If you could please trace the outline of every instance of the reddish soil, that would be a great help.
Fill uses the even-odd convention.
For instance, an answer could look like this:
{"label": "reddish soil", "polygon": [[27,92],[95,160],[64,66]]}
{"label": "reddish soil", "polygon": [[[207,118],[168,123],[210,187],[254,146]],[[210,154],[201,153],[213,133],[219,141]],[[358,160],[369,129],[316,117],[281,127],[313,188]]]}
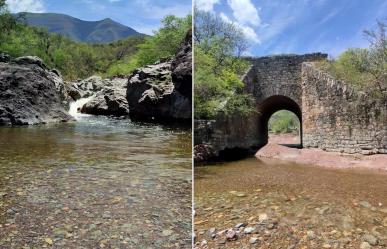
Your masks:
{"label": "reddish soil", "polygon": [[299,138],[297,135],[289,134],[284,134],[278,135],[270,134],[269,142],[266,146],[262,148],[256,153],[256,157],[260,157],[277,159],[291,161],[304,164],[312,164],[325,167],[336,168],[364,168],[387,171],[387,155],[378,154],[376,155],[358,155],[346,154],[335,152],[327,152],[320,149],[303,149],[291,148],[282,144],[290,144],[294,145],[299,143]]}

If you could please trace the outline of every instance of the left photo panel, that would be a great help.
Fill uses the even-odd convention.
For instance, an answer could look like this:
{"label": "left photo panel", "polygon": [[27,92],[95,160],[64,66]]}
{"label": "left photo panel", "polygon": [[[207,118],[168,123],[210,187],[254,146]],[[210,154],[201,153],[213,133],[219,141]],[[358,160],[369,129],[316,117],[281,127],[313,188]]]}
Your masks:
{"label": "left photo panel", "polygon": [[0,0],[0,248],[192,248],[192,218],[192,0],[169,1],[79,0],[62,1],[46,0]]}

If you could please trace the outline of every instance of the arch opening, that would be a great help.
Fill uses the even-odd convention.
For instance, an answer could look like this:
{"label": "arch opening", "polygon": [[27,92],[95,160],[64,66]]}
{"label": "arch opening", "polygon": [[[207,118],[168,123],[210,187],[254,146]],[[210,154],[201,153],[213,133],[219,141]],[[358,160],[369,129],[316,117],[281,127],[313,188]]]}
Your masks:
{"label": "arch opening", "polygon": [[301,147],[300,130],[300,122],[297,116],[292,112],[285,110],[279,110],[273,114],[270,118],[268,122],[268,143],[275,144],[283,145],[285,146],[297,148]]}
{"label": "arch opening", "polygon": [[[300,106],[296,102],[290,98],[285,96],[280,95],[276,95],[270,97],[266,99],[258,106],[258,110],[261,116],[260,120],[261,124],[260,124],[264,141],[264,146],[268,143],[275,143],[291,147],[302,148],[302,114]],[[273,118],[287,119],[290,124],[283,124],[285,125],[289,125],[294,127],[288,127],[290,132],[297,132],[297,136],[295,140],[293,136],[292,141],[285,141],[286,136],[279,137],[274,135]],[[286,123],[286,119],[285,121],[280,121]],[[269,138],[273,138],[270,141]]]}

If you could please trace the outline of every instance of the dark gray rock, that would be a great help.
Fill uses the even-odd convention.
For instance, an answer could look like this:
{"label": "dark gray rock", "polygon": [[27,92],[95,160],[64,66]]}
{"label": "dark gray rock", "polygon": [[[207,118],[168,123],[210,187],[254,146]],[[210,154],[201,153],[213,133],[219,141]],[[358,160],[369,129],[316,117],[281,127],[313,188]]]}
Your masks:
{"label": "dark gray rock", "polygon": [[126,82],[126,79],[114,79],[110,80],[103,80],[107,83],[102,90],[96,93],[92,100],[88,102],[81,108],[81,112],[84,113],[96,115],[121,116],[128,116],[129,112],[128,104],[126,98],[126,90],[125,86]]}
{"label": "dark gray rock", "polygon": [[103,79],[99,76],[92,76],[90,77],[85,79],[77,82],[70,83],[67,90],[70,96],[75,100],[77,100],[81,98],[86,98],[92,96],[101,91],[107,87],[112,85],[109,79]]}
{"label": "dark gray rock", "polygon": [[9,62],[10,60],[11,59],[9,55],[5,53],[0,53],[0,62]]}
{"label": "dark gray rock", "polygon": [[14,63],[20,65],[36,65],[43,69],[47,69],[47,67],[44,63],[39,57],[35,56],[22,56],[24,57],[19,57],[13,60]]}
{"label": "dark gray rock", "polygon": [[175,86],[175,89],[183,95],[188,98],[192,98],[192,29],[187,34],[184,41],[181,46],[180,50],[172,61],[171,65],[172,75],[172,80]]}
{"label": "dark gray rock", "polygon": [[0,63],[0,125],[23,125],[56,122],[62,122],[72,120],[72,117],[66,112],[67,104],[67,96],[62,78],[56,73],[49,71],[40,58],[28,56],[18,58],[8,63]]}
{"label": "dark gray rock", "polygon": [[126,97],[128,101],[130,112],[131,119],[150,120],[165,122],[169,122],[175,120],[190,120],[192,113],[192,66],[191,31],[187,36],[175,58],[171,61],[164,62],[138,69],[129,77]]}
{"label": "dark gray rock", "polygon": [[67,89],[67,93],[74,101],[78,100],[82,98],[82,94],[84,94],[74,85],[68,85],[66,91]]}

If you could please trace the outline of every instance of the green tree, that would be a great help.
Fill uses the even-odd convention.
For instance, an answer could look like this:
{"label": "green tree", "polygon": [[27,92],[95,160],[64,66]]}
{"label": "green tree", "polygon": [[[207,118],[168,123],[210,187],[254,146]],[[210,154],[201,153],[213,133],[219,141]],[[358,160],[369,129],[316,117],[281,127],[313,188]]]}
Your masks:
{"label": "green tree", "polygon": [[137,61],[139,66],[143,66],[148,64],[152,64],[160,60],[164,59],[168,59],[176,54],[187,32],[192,26],[192,16],[190,15],[184,18],[180,18],[170,15],[165,17],[162,21],[162,27],[157,31],[156,31],[152,37],[147,37],[144,43],[139,45],[139,49],[137,57]]}
{"label": "green tree", "polygon": [[231,115],[236,112],[246,115],[254,110],[254,99],[248,94],[243,93],[243,89],[244,85],[240,78],[242,74],[247,70],[248,63],[239,57],[247,47],[247,43],[242,31],[238,27],[231,23],[227,22],[211,13],[197,10],[195,13],[195,27],[194,31],[195,51],[195,65],[194,84],[195,98],[195,117],[205,119],[215,118],[220,113],[227,115]]}
{"label": "green tree", "polygon": [[358,89],[371,93],[373,97],[380,98],[387,100],[387,45],[386,32],[387,26],[385,23],[378,21],[376,30],[368,30],[364,31],[364,35],[370,43],[369,48],[352,48],[348,49],[339,55],[337,59],[330,61],[321,62],[320,66],[331,73],[336,78],[343,80],[348,83],[351,84]]}
{"label": "green tree", "polygon": [[387,28],[387,24],[381,21],[377,21],[377,30],[365,30],[364,33],[366,37],[370,43],[369,51],[367,61],[368,70],[372,77],[372,82],[377,88],[386,100],[387,98],[386,92],[387,90],[387,36],[386,32]]}

